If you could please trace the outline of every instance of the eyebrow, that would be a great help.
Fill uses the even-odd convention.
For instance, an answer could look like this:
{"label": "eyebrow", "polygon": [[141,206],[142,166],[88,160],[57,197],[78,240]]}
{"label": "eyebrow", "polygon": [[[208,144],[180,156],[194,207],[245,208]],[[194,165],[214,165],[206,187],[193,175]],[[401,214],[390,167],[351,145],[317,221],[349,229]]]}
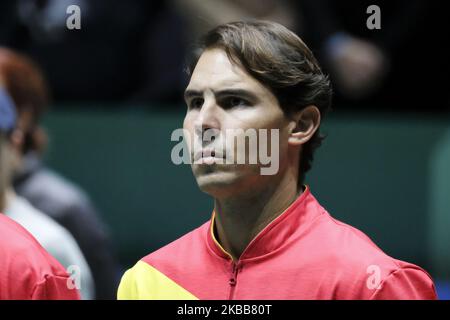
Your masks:
{"label": "eyebrow", "polygon": [[[247,90],[241,89],[225,89],[223,90],[215,91],[213,90],[214,95],[218,97],[225,96],[238,96],[251,100],[256,100],[257,96],[253,93]],[[194,97],[202,97],[204,92],[197,90],[187,89],[184,94],[184,98],[186,99]]]}

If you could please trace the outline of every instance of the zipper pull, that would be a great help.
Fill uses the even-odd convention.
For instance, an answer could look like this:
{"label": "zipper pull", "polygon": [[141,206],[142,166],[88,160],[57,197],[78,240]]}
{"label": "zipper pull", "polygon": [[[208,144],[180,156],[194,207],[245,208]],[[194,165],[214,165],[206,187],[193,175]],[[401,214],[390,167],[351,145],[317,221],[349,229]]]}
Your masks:
{"label": "zipper pull", "polygon": [[238,272],[237,264],[233,262],[232,267],[232,276],[229,281],[230,286],[235,286],[236,284],[237,270]]}

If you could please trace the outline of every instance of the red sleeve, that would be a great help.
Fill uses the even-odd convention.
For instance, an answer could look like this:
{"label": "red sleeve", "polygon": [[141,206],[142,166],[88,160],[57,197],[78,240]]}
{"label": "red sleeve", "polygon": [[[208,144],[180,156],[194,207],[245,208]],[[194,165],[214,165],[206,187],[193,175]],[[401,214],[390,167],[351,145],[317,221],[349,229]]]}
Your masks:
{"label": "red sleeve", "polygon": [[44,280],[37,284],[34,289],[32,296],[32,300],[80,300],[80,295],[77,289],[69,289],[68,282],[72,280],[68,277],[59,276],[51,275],[47,275]]}
{"label": "red sleeve", "polygon": [[430,276],[426,272],[419,268],[405,267],[392,272],[381,284],[381,288],[377,289],[370,299],[377,300],[436,300],[437,296],[433,282]]}

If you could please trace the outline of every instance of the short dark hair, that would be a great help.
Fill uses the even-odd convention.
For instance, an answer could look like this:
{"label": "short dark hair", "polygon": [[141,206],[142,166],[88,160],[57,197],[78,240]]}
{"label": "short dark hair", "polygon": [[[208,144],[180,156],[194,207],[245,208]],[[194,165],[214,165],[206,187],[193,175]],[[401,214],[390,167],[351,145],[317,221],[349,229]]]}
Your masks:
{"label": "short dark hair", "polygon": [[[277,97],[279,103],[286,115],[310,105],[315,105],[320,111],[322,119],[331,107],[332,88],[328,76],[323,73],[315,57],[303,41],[294,33],[278,23],[256,20],[250,20],[227,23],[216,27],[202,37],[193,52],[187,67],[187,74],[191,75],[202,53],[207,49],[218,48],[224,50],[232,62],[243,67],[248,73],[265,86]],[[302,146],[299,168],[299,184],[303,183],[305,175],[312,165],[314,151],[320,146],[325,136],[320,133],[318,129],[310,140]]]}

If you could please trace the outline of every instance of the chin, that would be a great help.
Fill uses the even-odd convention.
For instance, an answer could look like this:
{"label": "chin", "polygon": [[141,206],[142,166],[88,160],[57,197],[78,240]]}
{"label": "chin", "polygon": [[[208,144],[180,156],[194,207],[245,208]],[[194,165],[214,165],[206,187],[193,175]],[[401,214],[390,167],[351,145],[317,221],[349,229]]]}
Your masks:
{"label": "chin", "polygon": [[242,178],[234,172],[204,172],[196,174],[197,183],[201,191],[206,193],[215,198],[227,197],[239,192],[239,185],[241,184]]}
{"label": "chin", "polygon": [[246,167],[232,166],[234,167],[194,167],[193,172],[200,190],[215,198],[224,198],[249,192],[256,189],[256,186],[261,183],[260,179],[259,170],[256,166]]}

